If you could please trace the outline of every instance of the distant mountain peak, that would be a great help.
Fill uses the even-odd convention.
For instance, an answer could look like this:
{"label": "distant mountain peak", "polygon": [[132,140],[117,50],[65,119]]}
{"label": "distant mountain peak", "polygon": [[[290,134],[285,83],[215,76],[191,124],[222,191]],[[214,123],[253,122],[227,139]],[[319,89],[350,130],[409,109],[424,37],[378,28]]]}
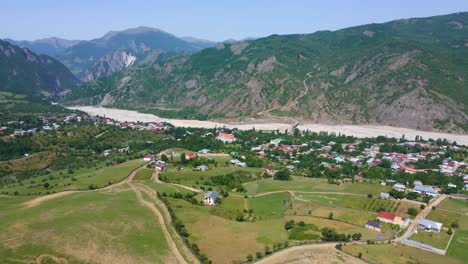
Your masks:
{"label": "distant mountain peak", "polygon": [[102,38],[108,40],[113,37],[119,34],[139,34],[147,32],[156,32],[163,33],[171,35],[173,35],[167,32],[157,28],[148,27],[144,26],[138,26],[140,27],[131,28],[119,31],[110,31],[103,36]]}

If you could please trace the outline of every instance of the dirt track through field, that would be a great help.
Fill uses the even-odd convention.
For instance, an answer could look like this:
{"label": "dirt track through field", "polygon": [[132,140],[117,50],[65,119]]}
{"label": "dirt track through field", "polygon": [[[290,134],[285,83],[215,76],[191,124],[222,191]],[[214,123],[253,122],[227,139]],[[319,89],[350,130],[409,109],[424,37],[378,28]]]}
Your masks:
{"label": "dirt track through field", "polygon": [[166,184],[170,186],[176,186],[185,189],[195,192],[200,193],[201,191],[202,190],[191,187],[179,184],[173,183],[168,183],[164,182],[159,179],[159,173],[158,171],[154,171],[152,175],[152,180],[158,183],[162,184]]}
{"label": "dirt track through field", "polygon": [[186,264],[187,263],[179,251],[167,228],[164,218],[160,211],[156,208],[154,204],[145,200],[142,196],[140,187],[136,187],[133,183],[129,183],[130,186],[135,193],[137,198],[137,199],[141,205],[149,208],[153,213],[158,220],[160,226],[164,234],[165,238],[170,250],[175,258],[177,259],[178,263],[182,263]]}
{"label": "dirt track through field", "polygon": [[107,186],[102,188],[91,190],[75,190],[63,191],[38,197],[28,201],[23,204],[25,207],[29,208],[37,206],[46,201],[57,198],[67,195],[75,193],[89,192],[107,190],[113,189],[122,186],[123,184],[130,183],[138,172],[148,164],[149,163],[145,163],[140,166],[131,172],[125,179],[121,181]]}
{"label": "dirt track through field", "polygon": [[[324,243],[322,244],[314,244],[291,247],[269,256],[255,263],[258,264],[269,264],[292,263],[341,263],[360,264],[365,262],[361,260],[341,252],[335,249],[336,243]],[[336,257],[337,253],[341,253],[341,258]]]}

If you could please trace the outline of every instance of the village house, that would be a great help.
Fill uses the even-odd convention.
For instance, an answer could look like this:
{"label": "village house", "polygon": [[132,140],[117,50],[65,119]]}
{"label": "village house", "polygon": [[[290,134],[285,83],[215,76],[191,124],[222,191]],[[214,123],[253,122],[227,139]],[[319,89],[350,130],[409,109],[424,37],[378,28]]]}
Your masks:
{"label": "village house", "polygon": [[381,192],[380,194],[380,198],[383,199],[389,199],[390,196],[389,193]]}
{"label": "village house", "polygon": [[402,218],[394,214],[382,211],[380,211],[377,216],[377,218],[380,222],[393,224],[401,226],[403,222]]}
{"label": "village house", "polygon": [[233,135],[223,131],[219,133],[219,135],[215,138],[218,140],[222,141],[224,143],[231,143],[236,141],[237,140]]}
{"label": "village house", "polygon": [[376,221],[368,220],[366,224],[365,225],[366,228],[376,231],[381,232],[381,227],[380,223]]}
{"label": "village house", "polygon": [[164,171],[166,167],[166,163],[165,161],[157,160],[159,161],[155,161],[155,167],[157,170]]}
{"label": "village house", "polygon": [[418,227],[424,229],[425,231],[432,232],[440,232],[442,228],[443,223],[440,223],[425,219],[421,219],[418,224]]}
{"label": "village house", "polygon": [[202,171],[207,171],[208,170],[208,166],[206,165],[199,165],[198,167],[197,165],[197,170]]}
{"label": "village house", "polygon": [[423,195],[427,195],[434,196],[434,197],[438,195],[438,191],[435,189],[429,186],[428,186],[418,185],[420,186],[415,186],[414,191],[415,192],[416,192]]}
{"label": "village house", "polygon": [[205,205],[214,205],[216,202],[218,198],[217,193],[213,191],[209,191],[208,193],[204,195],[204,199],[203,201]]}
{"label": "village house", "polygon": [[402,184],[397,183],[397,184],[394,185],[393,188],[398,191],[405,192],[406,190],[406,186]]}
{"label": "village house", "polygon": [[273,175],[273,166],[271,165],[266,165],[264,166],[263,167],[264,171],[269,175]]}
{"label": "village house", "polygon": [[143,160],[146,161],[150,161],[154,159],[154,155],[150,154],[148,154],[144,156]]}
{"label": "village house", "polygon": [[193,153],[191,151],[190,153],[186,153],[185,155],[186,159],[190,160],[194,160],[196,157],[197,156]]}

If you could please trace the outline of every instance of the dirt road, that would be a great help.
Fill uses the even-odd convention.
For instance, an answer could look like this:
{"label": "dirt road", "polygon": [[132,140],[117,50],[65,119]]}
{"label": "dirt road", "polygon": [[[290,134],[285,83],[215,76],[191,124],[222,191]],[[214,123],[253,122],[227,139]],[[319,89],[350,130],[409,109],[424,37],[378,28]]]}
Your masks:
{"label": "dirt road", "polygon": [[63,191],[38,197],[28,201],[23,204],[24,206],[29,208],[37,206],[42,203],[42,202],[61,197],[71,194],[75,193],[84,192],[91,192],[96,191],[109,190],[120,186],[127,183],[131,182],[136,174],[146,165],[149,163],[145,163],[140,166],[131,172],[126,178],[121,181],[107,186],[103,188],[91,190],[75,190]]}
{"label": "dirt road", "polygon": [[[291,247],[269,256],[255,263],[258,264],[269,264],[292,263],[344,263],[357,264],[366,263],[361,260],[346,254],[342,252],[335,249],[336,243],[325,243],[321,244],[314,244]],[[340,254],[339,258],[336,254]]]}
{"label": "dirt road", "polygon": [[170,250],[175,258],[176,258],[178,263],[182,263],[186,264],[187,263],[179,251],[167,228],[166,223],[163,216],[155,206],[154,204],[145,200],[142,196],[140,188],[135,186],[133,183],[128,183],[131,188],[135,193],[138,201],[141,205],[146,207],[149,208],[158,220],[160,226],[164,234],[165,238]]}
{"label": "dirt road", "polygon": [[200,193],[201,191],[202,190],[191,187],[179,184],[173,183],[168,183],[164,182],[159,179],[159,173],[158,171],[154,171],[152,175],[151,179],[155,182],[163,184],[166,184],[179,187],[182,188],[195,192]]}
{"label": "dirt road", "polygon": [[413,219],[403,235],[395,239],[394,242],[399,242],[403,239],[409,237],[414,229],[417,228],[419,221],[427,216],[431,211],[433,206],[437,206],[448,196],[444,195],[440,195],[427,206]]}

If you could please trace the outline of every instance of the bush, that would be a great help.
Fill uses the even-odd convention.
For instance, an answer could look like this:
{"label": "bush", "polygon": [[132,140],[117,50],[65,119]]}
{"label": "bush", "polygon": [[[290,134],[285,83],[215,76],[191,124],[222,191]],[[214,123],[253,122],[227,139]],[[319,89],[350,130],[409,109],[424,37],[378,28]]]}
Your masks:
{"label": "bush", "polygon": [[291,180],[291,178],[290,174],[288,170],[283,170],[276,172],[274,175],[274,179],[276,180],[287,181]]}
{"label": "bush", "polygon": [[256,258],[259,259],[263,256],[261,252],[256,252]]}
{"label": "bush", "polygon": [[408,208],[407,213],[412,216],[416,216],[418,213],[416,208]]}
{"label": "bush", "polygon": [[289,220],[291,221],[286,222],[284,226],[285,230],[289,230],[293,228],[295,224],[294,220]]}

